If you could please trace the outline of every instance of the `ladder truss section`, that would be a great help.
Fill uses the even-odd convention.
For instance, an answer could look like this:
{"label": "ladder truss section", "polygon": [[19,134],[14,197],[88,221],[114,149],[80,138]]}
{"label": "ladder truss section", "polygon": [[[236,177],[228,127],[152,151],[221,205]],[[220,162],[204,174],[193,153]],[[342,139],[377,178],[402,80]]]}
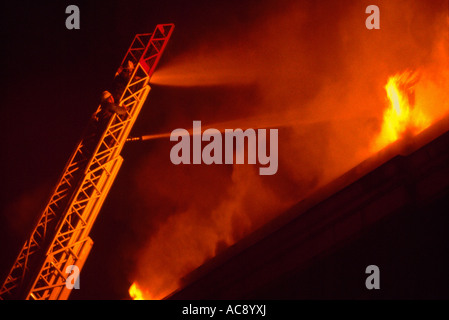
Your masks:
{"label": "ladder truss section", "polygon": [[30,236],[26,241],[4,282],[0,290],[0,298],[27,299],[67,299],[71,291],[66,286],[66,268],[71,265],[76,265],[80,271],[94,242],[88,235],[123,161],[120,153],[143,105],[150,90],[149,81],[168,41],[174,28],[173,24],[157,25],[153,33],[136,35],[118,70],[123,70],[130,60],[134,66],[118,103],[126,108],[126,113],[121,115],[113,114],[104,130],[93,137],[85,132],[63,171],[47,205],[40,216]]}
{"label": "ladder truss section", "polygon": [[83,144],[79,143],[75,151],[71,156],[47,205],[43,211],[35,227],[30,236],[25,242],[15,262],[0,291],[1,297],[15,290],[20,286],[32,267],[33,256],[42,249],[48,241],[48,235],[54,228],[60,215],[61,209],[65,207],[71,192],[74,188],[78,179],[82,173],[81,170],[89,158],[89,154]]}
{"label": "ladder truss section", "polygon": [[117,157],[99,168],[89,172],[85,177],[64,218],[59,225],[57,232],[45,256],[45,260],[26,298],[39,300],[50,299],[57,299],[63,294],[67,295],[66,279],[68,275],[66,272],[68,266],[76,265],[80,270],[87,256],[86,248],[89,252],[92,245],[92,241],[88,235],[104,200],[123,161],[121,157]]}

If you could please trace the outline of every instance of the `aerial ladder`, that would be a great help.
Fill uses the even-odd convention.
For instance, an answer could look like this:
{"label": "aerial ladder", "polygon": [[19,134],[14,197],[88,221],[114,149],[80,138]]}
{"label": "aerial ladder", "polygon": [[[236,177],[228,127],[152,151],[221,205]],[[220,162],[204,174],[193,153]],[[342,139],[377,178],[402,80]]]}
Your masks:
{"label": "aerial ladder", "polygon": [[[26,240],[17,257],[0,290],[0,299],[53,300],[67,300],[73,287],[66,284],[69,275],[81,270],[94,243],[89,234],[104,201],[124,160],[120,155],[122,149],[144,103],[150,90],[149,81],[174,29],[174,24],[158,24],[153,33],[136,34],[119,68],[116,75],[130,64],[134,66],[121,93],[118,104],[126,108],[126,114],[113,114],[102,131],[97,133],[93,141],[91,130],[86,130],[68,161],[58,182],[47,204],[30,235]],[[101,104],[96,111],[100,111]]]}

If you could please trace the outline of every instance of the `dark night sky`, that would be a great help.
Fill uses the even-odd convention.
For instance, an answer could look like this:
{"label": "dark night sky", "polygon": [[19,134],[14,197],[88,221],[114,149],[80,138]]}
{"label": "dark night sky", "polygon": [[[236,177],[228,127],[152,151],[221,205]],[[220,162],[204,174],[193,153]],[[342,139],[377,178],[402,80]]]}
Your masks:
{"label": "dark night sky", "polygon": [[[1,76],[2,86],[1,164],[0,237],[0,272],[1,280],[9,269],[33,223],[48,197],[91,114],[96,110],[101,93],[111,80],[135,34],[152,32],[157,23],[175,23],[175,30],[159,64],[162,68],[184,52],[201,47],[203,54],[208,52],[207,39],[215,39],[215,34],[220,34],[224,39],[216,42],[232,49],[235,45],[237,60],[240,42],[233,43],[234,35],[245,34],[255,21],[263,21],[265,13],[275,14],[284,9],[286,2],[245,0],[211,1],[162,1],[82,1],[26,1],[2,3],[0,7],[0,30],[2,42]],[[81,274],[81,290],[72,293],[71,299],[128,299],[128,288],[134,280],[136,255],[147,238],[144,231],[135,232],[142,216],[134,212],[142,212],[140,195],[135,193],[135,168],[141,165],[142,157],[153,150],[163,150],[163,160],[168,162],[170,145],[165,139],[126,145],[122,153],[125,160],[91,233],[94,245]],[[232,102],[229,97],[252,101],[253,109],[257,104],[257,88],[250,86],[215,86],[187,88],[154,85],[131,134],[138,135],[166,132],[179,127],[187,128],[194,119],[217,121],[232,120],[231,116],[251,114],[252,109],[231,108],[228,119],[223,106]],[[341,6],[355,1],[326,1],[319,6],[306,1],[308,10],[317,17],[309,19],[310,26],[318,27],[303,37],[311,44],[304,51],[321,58],[316,66],[317,73],[330,74],[324,81],[340,77],[333,60],[346,64],[345,52],[315,51],[314,42],[330,34],[338,35],[338,30],[333,28],[333,17],[343,16]],[[67,30],[65,26],[65,8],[71,4],[79,5],[81,15],[81,30]],[[308,90],[304,90],[304,101],[311,98],[317,89],[313,87],[315,79],[311,77]],[[268,85],[272,74],[281,75],[275,60],[266,73]],[[425,47],[430,39],[417,29],[416,42]],[[205,179],[223,168],[208,168],[200,176]],[[369,70],[381,69],[385,75],[396,71],[381,64]],[[344,46],[339,42],[329,38],[329,46]],[[412,66],[418,60],[397,59]],[[363,1],[357,4],[361,9],[372,3]],[[282,188],[290,189],[290,180],[286,179]],[[321,14],[332,17],[326,20]],[[434,1],[440,5],[445,1]],[[280,25],[279,35],[283,32]]]}

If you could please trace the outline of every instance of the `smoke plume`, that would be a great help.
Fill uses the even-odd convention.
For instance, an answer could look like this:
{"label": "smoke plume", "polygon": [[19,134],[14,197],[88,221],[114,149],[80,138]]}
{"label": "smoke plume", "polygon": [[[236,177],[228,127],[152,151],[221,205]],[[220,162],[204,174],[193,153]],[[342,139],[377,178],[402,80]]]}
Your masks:
{"label": "smoke plume", "polygon": [[148,238],[136,256],[136,272],[133,279],[145,288],[146,298],[159,300],[177,288],[182,277],[222,250],[241,239],[320,186],[348,170],[371,155],[369,145],[380,129],[383,111],[387,103],[384,88],[389,76],[406,69],[421,70],[421,79],[416,88],[416,100],[434,117],[440,117],[448,112],[448,90],[447,1],[377,1],[381,15],[380,30],[366,30],[365,25],[365,8],[369,3],[357,1],[300,1],[280,2],[270,1],[255,8],[254,15],[247,22],[228,25],[219,32],[208,33],[201,39],[199,48],[173,52],[170,62],[156,72],[152,80],[153,91],[166,86],[175,94],[181,90],[211,90],[210,99],[198,100],[196,105],[179,101],[183,114],[167,121],[163,132],[169,132],[182,125],[189,130],[193,120],[201,120],[204,126],[219,128],[279,128],[279,172],[273,177],[259,176],[255,165],[174,165],[170,163],[169,150],[173,144],[166,139],[152,149],[135,168],[135,192],[145,208],[138,212],[146,228],[135,227]]}

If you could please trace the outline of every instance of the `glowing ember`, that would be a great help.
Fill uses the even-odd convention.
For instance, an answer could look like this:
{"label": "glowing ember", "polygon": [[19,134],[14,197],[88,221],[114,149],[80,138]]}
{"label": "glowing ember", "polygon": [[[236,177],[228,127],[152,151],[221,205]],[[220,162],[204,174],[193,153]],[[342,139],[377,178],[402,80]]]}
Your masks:
{"label": "glowing ember", "polygon": [[129,289],[129,293],[130,297],[134,300],[143,300],[145,299],[142,291],[139,286],[138,286],[136,282],[134,282]]}
{"label": "glowing ember", "polygon": [[415,104],[415,92],[414,87],[417,81],[417,74],[408,71],[389,77],[389,81],[385,87],[389,101],[389,106],[384,113],[381,131],[375,142],[374,149],[379,150],[402,137],[409,136],[413,136],[419,133],[431,124],[430,119]]}

